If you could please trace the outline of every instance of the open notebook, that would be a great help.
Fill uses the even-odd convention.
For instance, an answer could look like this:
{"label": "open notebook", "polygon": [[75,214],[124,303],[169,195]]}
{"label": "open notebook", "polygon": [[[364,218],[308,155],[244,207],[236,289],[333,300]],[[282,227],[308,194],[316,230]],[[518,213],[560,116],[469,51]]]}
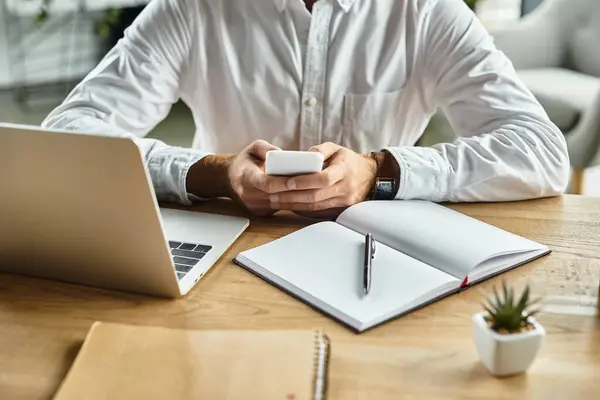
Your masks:
{"label": "open notebook", "polygon": [[[411,201],[375,201],[360,203],[344,211],[335,222],[321,222],[300,230],[282,238],[239,254],[234,261],[252,272],[360,332],[453,293],[469,285],[542,256],[551,252],[547,247],[492,226],[435,203],[415,200]],[[363,295],[364,236],[370,232],[377,242],[376,255],[373,264],[371,289],[368,295]]]}
{"label": "open notebook", "polygon": [[329,353],[329,339],[319,331],[197,331],[96,322],[92,327],[74,363],[55,396],[53,400],[186,399],[270,399],[320,400],[325,399]]}

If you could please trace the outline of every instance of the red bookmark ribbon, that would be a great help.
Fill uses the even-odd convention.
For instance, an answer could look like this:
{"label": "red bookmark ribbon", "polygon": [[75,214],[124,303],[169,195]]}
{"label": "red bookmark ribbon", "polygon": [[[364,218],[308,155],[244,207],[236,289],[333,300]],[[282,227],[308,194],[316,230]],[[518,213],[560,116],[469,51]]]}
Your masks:
{"label": "red bookmark ribbon", "polygon": [[467,287],[469,282],[468,281],[468,275],[464,280],[461,285],[461,288],[463,288]]}

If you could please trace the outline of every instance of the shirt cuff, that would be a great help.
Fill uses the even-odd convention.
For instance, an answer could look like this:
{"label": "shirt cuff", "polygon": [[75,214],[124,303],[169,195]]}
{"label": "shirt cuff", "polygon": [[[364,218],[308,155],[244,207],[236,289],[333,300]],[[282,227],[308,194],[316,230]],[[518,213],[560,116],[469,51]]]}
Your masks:
{"label": "shirt cuff", "polygon": [[170,147],[152,155],[148,162],[149,171],[158,201],[174,202],[186,205],[191,205],[193,201],[200,199],[188,192],[186,182],[189,169],[196,163],[209,154],[197,150],[178,147]]}
{"label": "shirt cuff", "polygon": [[396,196],[396,200],[409,200],[414,199],[427,200],[436,202],[443,201],[447,196],[447,192],[448,166],[437,149],[426,147],[390,147],[384,149],[393,155],[399,166],[400,174]]}

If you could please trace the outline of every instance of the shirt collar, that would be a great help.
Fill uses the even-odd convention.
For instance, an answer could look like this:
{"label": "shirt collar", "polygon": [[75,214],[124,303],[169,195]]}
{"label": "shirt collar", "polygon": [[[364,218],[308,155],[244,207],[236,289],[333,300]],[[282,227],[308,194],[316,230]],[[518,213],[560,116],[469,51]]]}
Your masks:
{"label": "shirt collar", "polygon": [[[336,0],[342,9],[346,12],[348,12],[352,6],[356,1],[357,0]],[[280,12],[284,10],[287,5],[289,1],[299,1],[297,0],[275,0],[275,2],[279,11]]]}

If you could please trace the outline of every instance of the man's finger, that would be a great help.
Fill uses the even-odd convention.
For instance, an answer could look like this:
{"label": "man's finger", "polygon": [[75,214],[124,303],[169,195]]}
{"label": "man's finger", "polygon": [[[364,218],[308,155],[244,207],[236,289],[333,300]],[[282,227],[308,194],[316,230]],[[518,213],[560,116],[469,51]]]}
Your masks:
{"label": "man's finger", "polygon": [[322,211],[346,206],[344,197],[337,197],[329,199],[316,203],[271,203],[271,208],[275,210],[287,210],[301,212],[311,212]]}
{"label": "man's finger", "polygon": [[281,150],[281,149],[263,140],[257,140],[250,145],[249,150],[249,154],[261,160],[266,160],[266,152],[273,150]]}
{"label": "man's finger", "polygon": [[269,198],[270,194],[256,188],[252,187],[251,188],[245,191],[244,194],[244,201],[246,202],[251,201],[251,202],[255,201],[267,203],[269,202]]}
{"label": "man's finger", "polygon": [[246,177],[247,182],[254,187],[259,190],[266,193],[275,193],[282,192],[288,190],[287,185],[288,178],[284,177],[276,176],[272,176],[266,175],[264,171],[258,166],[254,166],[247,172]]}
{"label": "man's finger", "polygon": [[269,201],[272,203],[318,203],[338,196],[340,191],[340,184],[335,184],[337,185],[327,187],[322,189],[314,189],[295,191],[289,191],[269,195]]}
{"label": "man's finger", "polygon": [[321,144],[310,148],[309,151],[316,151],[322,153],[324,156],[325,160],[329,159],[332,156],[338,151],[343,148],[342,147],[334,143],[330,142],[326,142],[326,143]]}
{"label": "man's finger", "polygon": [[258,189],[264,192],[263,188],[266,186],[266,180],[267,176],[261,168],[256,165],[251,165],[253,166],[249,167],[244,177],[247,183],[253,187]]}
{"label": "man's finger", "polygon": [[346,170],[344,164],[334,164],[319,173],[303,175],[287,179],[287,190],[300,190],[319,189],[332,186],[336,184],[344,178],[345,170]]}

